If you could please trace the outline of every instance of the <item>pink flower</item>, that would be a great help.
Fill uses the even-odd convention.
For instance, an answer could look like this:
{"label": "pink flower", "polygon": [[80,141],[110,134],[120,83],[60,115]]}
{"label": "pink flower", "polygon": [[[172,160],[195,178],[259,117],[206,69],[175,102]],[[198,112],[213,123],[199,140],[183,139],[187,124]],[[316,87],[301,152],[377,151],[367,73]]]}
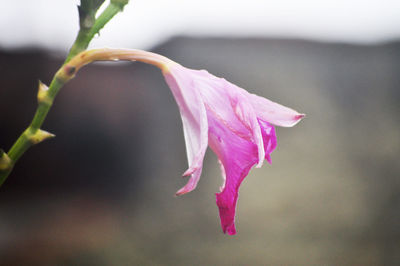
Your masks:
{"label": "pink flower", "polygon": [[218,157],[224,182],[219,193],[216,193],[216,201],[219,211],[223,232],[232,235],[236,233],[235,224],[235,215],[239,186],[254,165],[261,167],[264,159],[271,163],[270,153],[275,149],[277,142],[273,124],[278,126],[291,127],[301,120],[304,115],[262,97],[249,93],[245,90],[221,78],[216,77],[204,70],[194,70],[186,68],[176,63],[169,63],[162,68],[166,81],[171,89],[179,108],[182,119],[189,167],[182,176],[191,176],[186,185],[175,194],[180,195],[187,193],[195,189],[201,175],[204,155],[208,144]]}
{"label": "pink flower", "polygon": [[110,49],[104,48],[85,51],[75,57],[60,70],[60,77],[70,78],[80,68],[91,61],[110,60],[126,60],[139,61],[157,66],[161,69],[179,107],[183,124],[189,167],[182,176],[190,176],[189,182],[175,194],[182,195],[195,189],[201,175],[203,160],[208,144],[217,155],[220,163],[224,182],[216,196],[216,202],[218,206],[223,232],[231,235],[236,233],[235,224],[235,214],[239,188],[241,183],[253,166],[261,167],[264,159],[271,163],[270,155],[276,146],[276,137],[273,125],[291,127],[300,121],[304,115],[262,97],[252,94],[221,78],[216,77],[203,70],[199,71],[186,68],[161,55],[141,50],[119,49]]}

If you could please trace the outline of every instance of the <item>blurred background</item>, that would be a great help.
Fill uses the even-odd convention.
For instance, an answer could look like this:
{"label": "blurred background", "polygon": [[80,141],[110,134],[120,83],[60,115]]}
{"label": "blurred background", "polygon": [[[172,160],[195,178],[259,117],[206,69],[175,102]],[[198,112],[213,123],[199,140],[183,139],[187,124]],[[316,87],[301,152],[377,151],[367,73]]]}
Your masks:
{"label": "blurred background", "polygon": [[[62,89],[43,127],[58,136],[31,149],[24,155],[7,181],[0,189],[0,265],[400,265],[400,259],[400,148],[400,1],[394,1],[216,1],[133,1],[94,40],[92,47],[120,47],[148,49],[166,56],[190,68],[205,69],[250,91],[307,114],[306,118],[293,128],[277,128],[278,146],[272,155],[273,163],[251,171],[241,187],[237,213],[237,236],[222,234],[214,195],[222,182],[215,154],[208,150],[202,177],[196,190],[179,198],[172,196],[186,182],[180,177],[187,167],[182,127],[177,106],[158,68],[138,63],[95,63],[83,69]],[[2,1],[0,24],[0,146],[7,150],[29,123],[34,113],[38,79],[47,84],[62,63],[78,29],[77,1]]]}

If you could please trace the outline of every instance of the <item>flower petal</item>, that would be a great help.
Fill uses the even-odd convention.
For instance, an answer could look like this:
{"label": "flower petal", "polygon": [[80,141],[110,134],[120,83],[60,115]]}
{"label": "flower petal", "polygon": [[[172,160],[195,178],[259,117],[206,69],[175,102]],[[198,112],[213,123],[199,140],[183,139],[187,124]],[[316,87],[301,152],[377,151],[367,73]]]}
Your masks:
{"label": "flower petal", "polygon": [[265,150],[263,138],[262,131],[254,110],[252,106],[246,97],[240,94],[240,90],[243,90],[239,88],[239,93],[237,94],[238,98],[232,98],[231,101],[233,104],[233,101],[238,101],[232,105],[235,111],[236,116],[240,119],[240,121],[249,127],[249,129],[252,133],[253,139],[254,144],[256,144],[258,152],[258,162],[256,167],[259,168],[261,167],[264,160],[265,154]]}
{"label": "flower petal", "polygon": [[247,175],[252,166],[256,164],[258,160],[258,155],[257,146],[252,142],[242,138],[234,133],[210,113],[208,113],[209,131],[209,144],[211,148],[216,154],[221,162],[221,167],[223,176],[225,182],[220,193],[216,193],[216,201],[219,211],[223,232],[232,235],[236,233],[235,224],[235,215],[238,196],[238,191],[241,183]]}
{"label": "flower petal", "polygon": [[179,195],[184,194],[194,190],[200,178],[201,174],[204,155],[207,148],[208,140],[208,125],[206,111],[198,90],[194,89],[192,80],[187,73],[187,69],[177,64],[162,72],[170,88],[179,107],[183,125],[189,169],[182,176],[187,176],[191,175],[190,179],[186,185],[175,194]]}
{"label": "flower petal", "polygon": [[294,110],[274,102],[262,97],[249,93],[249,98],[255,110],[257,117],[272,124],[285,127],[291,127],[298,123],[305,115],[301,114]]}
{"label": "flower petal", "polygon": [[265,151],[265,158],[270,164],[271,162],[271,157],[270,155],[277,145],[277,140],[274,126],[273,126],[269,123],[260,119],[258,119],[258,121],[260,125],[263,138],[264,145]]}
{"label": "flower petal", "polygon": [[200,71],[196,71],[192,70],[192,73],[196,75],[195,85],[199,90],[205,104],[207,112],[212,112],[216,118],[233,132],[239,136],[248,140],[256,144],[258,149],[258,163],[257,167],[261,167],[265,156],[261,131],[254,108],[248,98],[248,93],[241,88],[229,82],[222,78],[219,78],[211,74],[204,70]]}

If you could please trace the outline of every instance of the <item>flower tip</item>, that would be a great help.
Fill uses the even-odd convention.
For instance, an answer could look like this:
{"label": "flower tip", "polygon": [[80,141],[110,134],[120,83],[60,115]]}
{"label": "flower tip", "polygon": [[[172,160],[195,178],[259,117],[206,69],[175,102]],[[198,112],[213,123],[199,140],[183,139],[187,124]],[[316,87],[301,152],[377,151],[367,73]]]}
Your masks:
{"label": "flower tip", "polygon": [[198,169],[194,167],[191,167],[187,169],[182,175],[182,177],[186,177],[191,175]]}
{"label": "flower tip", "polygon": [[294,126],[302,120],[306,115],[304,114],[297,114],[295,115],[294,115],[292,120],[290,124],[289,122],[286,126],[285,124],[286,127],[290,127]]}
{"label": "flower tip", "polygon": [[187,193],[189,192],[181,191],[180,190],[175,193],[175,197],[178,197]]}
{"label": "flower tip", "polygon": [[299,120],[305,117],[307,115],[305,114],[300,114],[295,116],[295,120]]}
{"label": "flower tip", "polygon": [[234,225],[228,225],[230,226],[226,226],[223,230],[224,234],[232,235],[236,235],[236,230]]}
{"label": "flower tip", "polygon": [[190,189],[185,186],[185,187],[182,188],[175,193],[175,196],[179,196],[183,195],[192,191],[192,189]]}
{"label": "flower tip", "polygon": [[264,160],[264,158],[260,158],[259,162],[257,163],[256,168],[261,168],[263,164]]}

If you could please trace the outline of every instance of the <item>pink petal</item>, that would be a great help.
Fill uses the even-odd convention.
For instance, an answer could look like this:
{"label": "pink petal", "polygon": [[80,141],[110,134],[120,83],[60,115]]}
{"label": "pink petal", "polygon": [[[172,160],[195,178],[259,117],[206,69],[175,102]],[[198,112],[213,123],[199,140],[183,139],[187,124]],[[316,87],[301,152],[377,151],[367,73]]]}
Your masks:
{"label": "pink petal", "polygon": [[175,194],[180,195],[192,191],[196,187],[201,174],[204,155],[208,144],[216,154],[220,162],[223,182],[220,193],[216,193],[216,201],[219,211],[223,232],[231,235],[236,234],[235,223],[235,216],[239,187],[251,168],[256,164],[260,167],[264,159],[271,163],[270,155],[277,145],[275,129],[270,123],[281,126],[294,126],[304,115],[269,100],[250,93],[225,80],[214,76],[203,70],[201,71],[188,69],[174,63],[163,69],[163,73],[179,107],[183,124],[189,167],[183,175],[191,177],[185,186]]}
{"label": "pink petal", "polygon": [[213,116],[237,135],[250,141],[256,144],[258,149],[258,163],[257,167],[261,167],[265,156],[261,131],[256,114],[251,103],[248,98],[248,93],[241,88],[221,78],[216,77],[204,70],[200,71],[191,70],[197,76],[194,81],[195,85],[199,90],[205,104],[207,112],[212,112]]}
{"label": "pink petal", "polygon": [[187,184],[175,194],[179,195],[187,193],[194,190],[200,178],[201,174],[204,155],[207,148],[208,140],[208,125],[206,111],[198,90],[194,89],[191,77],[186,72],[189,70],[179,65],[174,65],[174,66],[163,72],[166,81],[170,88],[179,107],[183,125],[189,169],[182,175],[187,176],[191,175],[191,176]]}
{"label": "pink petal", "polygon": [[278,126],[289,127],[293,126],[299,122],[305,115],[301,114],[294,110],[279,104],[271,101],[265,98],[249,93],[248,96],[254,108],[258,118]]}
{"label": "pink petal", "polygon": [[248,102],[247,98],[241,95],[242,96],[230,101],[237,101],[234,105],[235,113],[244,124],[248,126],[250,131],[252,132],[253,138],[253,143],[256,144],[258,153],[258,163],[256,167],[260,168],[264,160],[265,154],[265,150],[263,138],[262,131],[254,110],[253,111],[252,105]]}
{"label": "pink petal", "polygon": [[273,126],[269,123],[260,119],[258,119],[261,128],[263,139],[265,151],[265,158],[270,164],[271,162],[271,157],[270,155],[277,145],[277,140],[274,126]]}
{"label": "pink petal", "polygon": [[253,143],[238,136],[218,120],[212,113],[208,113],[209,128],[209,144],[211,148],[216,154],[221,162],[222,166],[222,174],[226,173],[225,184],[222,188],[221,192],[216,194],[216,201],[219,211],[223,232],[232,235],[236,233],[235,224],[235,215],[238,196],[238,191],[241,183],[247,175],[252,166],[256,164],[258,160],[257,146]]}

